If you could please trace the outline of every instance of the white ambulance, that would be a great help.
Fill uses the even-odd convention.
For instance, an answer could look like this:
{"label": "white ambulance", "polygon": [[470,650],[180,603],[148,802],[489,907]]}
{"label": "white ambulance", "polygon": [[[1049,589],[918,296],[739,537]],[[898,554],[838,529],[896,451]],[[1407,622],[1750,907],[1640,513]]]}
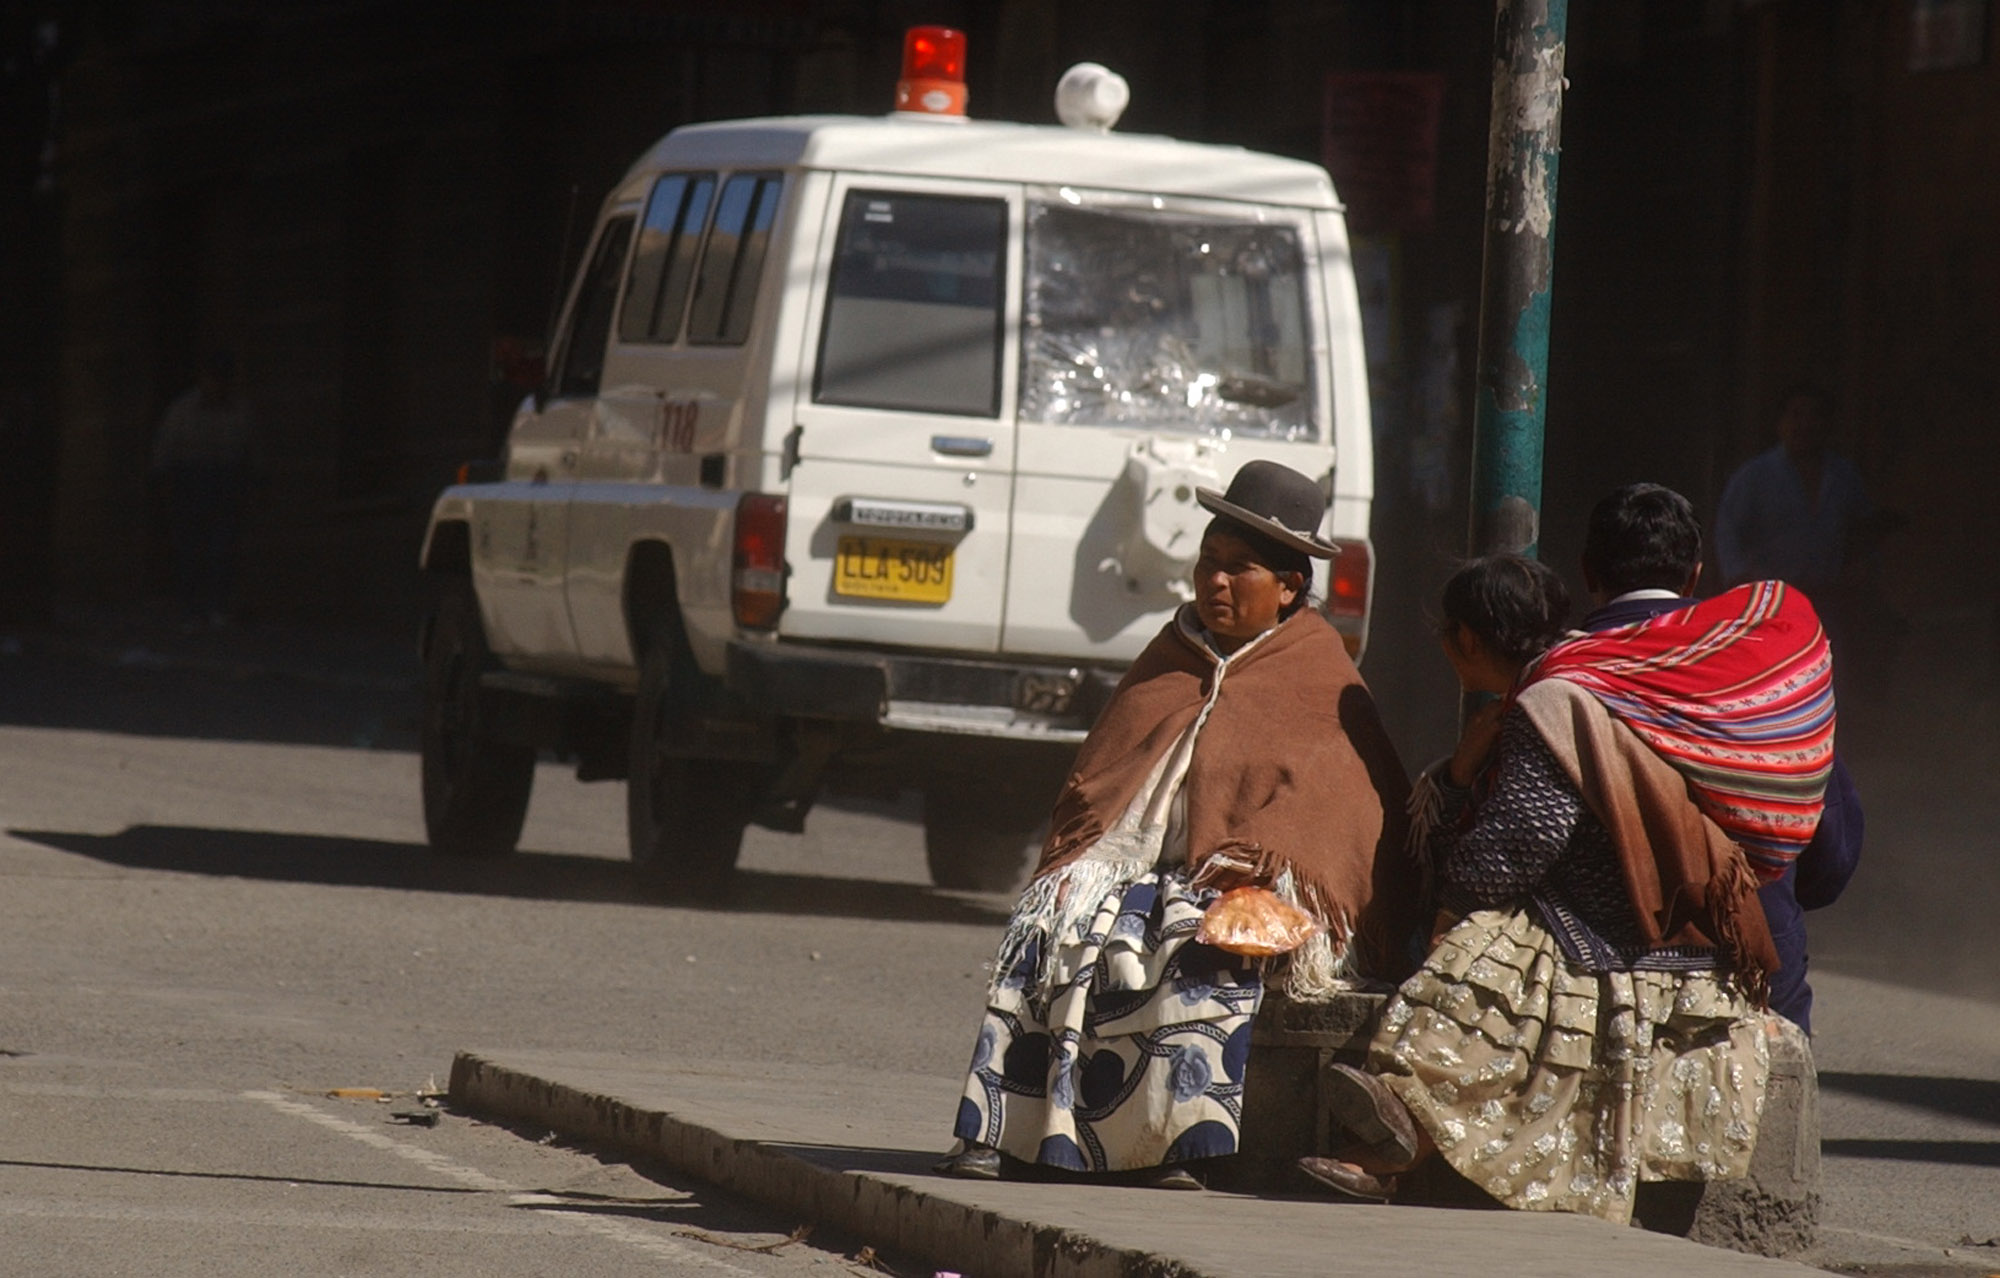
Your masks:
{"label": "white ambulance", "polygon": [[1062,127],[974,121],[963,115],[962,36],[922,27],[909,34],[898,110],[885,118],[796,116],[677,128],[640,158],[604,202],[553,338],[546,384],[517,410],[499,475],[439,496],[420,558],[439,590],[424,638],[423,804],[432,847],[456,855],[505,855],[518,841],[538,750],[573,758],[585,779],[627,779],[631,856],[660,883],[689,890],[724,882],[751,821],[796,831],[817,794],[922,792],[929,869],[940,886],[1000,890],[1019,880],[1069,759],[1126,665],[1183,601],[1205,516],[1192,497],[1261,457],[1321,479],[1330,500],[1323,530],[1344,549],[1316,584],[1328,616],[1360,653],[1371,590],[1371,440],[1359,315],[1341,206],[1322,168],[1240,149],[1113,133],[1124,81],[1093,63],[1071,69],[1057,92]]}

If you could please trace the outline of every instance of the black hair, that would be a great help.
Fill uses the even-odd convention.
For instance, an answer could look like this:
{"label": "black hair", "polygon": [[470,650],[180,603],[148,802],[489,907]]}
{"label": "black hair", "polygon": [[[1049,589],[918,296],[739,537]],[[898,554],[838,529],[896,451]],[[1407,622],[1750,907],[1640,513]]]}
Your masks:
{"label": "black hair", "polygon": [[1702,530],[1691,503],[1679,493],[1658,484],[1637,483],[1623,486],[1599,501],[1591,511],[1582,556],[1583,565],[1600,589],[1613,596],[1641,589],[1682,590],[1702,558]]}
{"label": "black hair", "polygon": [[1469,628],[1492,653],[1506,661],[1524,663],[1540,655],[1563,635],[1570,604],[1568,589],[1555,571],[1539,561],[1511,554],[1494,554],[1465,562],[1446,583],[1441,602],[1446,625]]}
{"label": "black hair", "polygon": [[1203,530],[1204,541],[1210,533],[1221,532],[1236,537],[1248,546],[1256,560],[1275,574],[1297,573],[1304,578],[1304,584],[1290,603],[1281,609],[1279,616],[1282,621],[1307,605],[1314,577],[1311,556],[1235,519],[1218,513]]}

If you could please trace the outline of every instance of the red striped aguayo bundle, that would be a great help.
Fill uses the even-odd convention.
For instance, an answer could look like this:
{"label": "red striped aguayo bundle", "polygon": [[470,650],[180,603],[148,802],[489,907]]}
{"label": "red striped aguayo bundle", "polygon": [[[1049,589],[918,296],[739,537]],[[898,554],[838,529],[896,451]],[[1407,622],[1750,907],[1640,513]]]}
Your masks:
{"label": "red striped aguayo bundle", "polygon": [[1585,687],[1685,776],[1697,806],[1744,848],[1754,871],[1764,880],[1776,879],[1806,846],[1817,826],[1832,759],[1835,718],[1830,651],[1819,619],[1805,595],[1779,582],[1754,582],[1644,623],[1576,638],[1554,647],[1528,675],[1527,683],[1557,677]]}

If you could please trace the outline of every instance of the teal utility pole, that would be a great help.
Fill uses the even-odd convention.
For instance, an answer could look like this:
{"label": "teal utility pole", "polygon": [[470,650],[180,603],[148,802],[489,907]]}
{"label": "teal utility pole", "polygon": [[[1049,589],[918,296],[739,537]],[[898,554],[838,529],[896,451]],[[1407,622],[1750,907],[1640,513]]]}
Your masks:
{"label": "teal utility pole", "polygon": [[1474,425],[1469,553],[1509,552],[1536,555],[1539,542],[1550,303],[1568,0],[1496,0],[1495,42]]}

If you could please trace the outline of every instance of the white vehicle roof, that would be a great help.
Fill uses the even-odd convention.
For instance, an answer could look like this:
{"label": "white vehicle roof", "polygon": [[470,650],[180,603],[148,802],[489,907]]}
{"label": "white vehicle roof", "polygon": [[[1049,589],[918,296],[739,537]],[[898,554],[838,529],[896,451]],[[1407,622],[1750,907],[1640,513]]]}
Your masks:
{"label": "white vehicle roof", "polygon": [[627,178],[664,170],[696,168],[799,168],[1086,187],[1334,210],[1341,208],[1327,173],[1317,165],[1228,146],[1189,143],[1162,136],[1089,132],[1065,127],[989,121],[946,121],[920,116],[867,117],[827,115],[749,119],[683,126],[659,141],[636,162]]}

